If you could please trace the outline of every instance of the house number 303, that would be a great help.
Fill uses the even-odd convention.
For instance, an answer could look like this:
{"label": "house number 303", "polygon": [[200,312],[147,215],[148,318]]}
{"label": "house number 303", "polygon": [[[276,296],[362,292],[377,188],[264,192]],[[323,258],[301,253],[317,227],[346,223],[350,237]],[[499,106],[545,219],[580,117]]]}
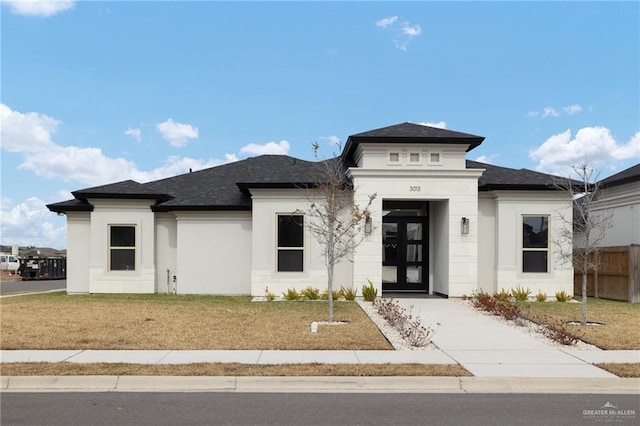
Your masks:
{"label": "house number 303", "polygon": [[421,187],[419,186],[410,186],[409,189],[410,192],[419,192],[421,191]]}

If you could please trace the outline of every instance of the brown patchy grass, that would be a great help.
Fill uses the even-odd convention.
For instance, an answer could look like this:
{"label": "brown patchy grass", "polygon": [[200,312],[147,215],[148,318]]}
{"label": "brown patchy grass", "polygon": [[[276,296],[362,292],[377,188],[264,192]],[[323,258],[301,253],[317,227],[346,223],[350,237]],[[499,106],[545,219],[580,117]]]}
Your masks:
{"label": "brown patchy grass", "polygon": [[349,322],[339,326],[320,326],[317,333],[310,333],[310,322],[327,320],[327,302],[252,302],[246,297],[151,295],[67,295],[62,292],[0,299],[0,349],[143,349],[204,350],[219,349],[238,350],[251,349],[274,350],[332,350],[345,349],[392,350],[391,345],[355,302],[339,302],[334,304],[334,319]]}
{"label": "brown patchy grass", "polygon": [[620,377],[625,378],[640,378],[640,363],[603,363],[594,365],[605,370]]}
{"label": "brown patchy grass", "polygon": [[[568,330],[587,342],[603,349],[616,350],[635,350],[640,349],[640,304],[633,304],[625,302],[588,298],[587,303],[587,317],[588,321],[603,323],[603,326],[591,326],[567,325]],[[581,321],[581,303],[543,302],[529,302],[525,305],[530,309],[529,316],[537,322],[546,322],[550,319],[554,321]]]}
{"label": "brown patchy grass", "polygon": [[105,363],[81,364],[62,362],[64,363],[6,363],[0,364],[0,368],[2,376],[35,376],[46,375],[59,376],[82,375],[129,375],[152,376],[472,376],[469,372],[459,365],[399,364],[316,364],[252,365],[233,363],[203,363],[172,365],[109,364]]}

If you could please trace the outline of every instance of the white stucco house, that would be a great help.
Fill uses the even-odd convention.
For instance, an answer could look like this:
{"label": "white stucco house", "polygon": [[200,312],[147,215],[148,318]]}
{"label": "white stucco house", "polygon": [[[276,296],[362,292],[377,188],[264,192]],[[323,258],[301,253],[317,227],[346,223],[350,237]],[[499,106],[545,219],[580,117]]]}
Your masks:
{"label": "white stucco house", "polygon": [[604,247],[619,246],[640,245],[640,163],[611,176],[599,182],[599,193],[593,207],[593,211],[605,211],[611,215],[611,228],[607,230],[604,238],[599,244]]}
{"label": "white stucco house", "polygon": [[[335,284],[360,288],[370,279],[381,293],[407,292],[458,297],[480,290],[491,291],[520,285],[552,295],[557,291],[573,292],[573,268],[557,256],[558,232],[564,224],[559,215],[571,217],[571,195],[554,187],[554,177],[525,169],[518,170],[466,160],[467,153],[483,143],[484,137],[408,123],[403,123],[349,136],[341,156],[354,189],[356,201],[364,206],[370,194],[377,193],[372,208],[372,229],[349,262],[342,262],[336,270]],[[266,287],[277,295],[291,287],[300,289],[310,285],[326,289],[327,275],[319,247],[305,226],[305,213],[291,213],[305,210],[304,190],[317,164],[287,156],[264,155],[152,182],[138,183],[130,180],[73,192],[75,199],[47,206],[51,211],[66,214],[68,229],[68,264],[67,287],[68,293],[131,293],[230,294],[263,295]]]}

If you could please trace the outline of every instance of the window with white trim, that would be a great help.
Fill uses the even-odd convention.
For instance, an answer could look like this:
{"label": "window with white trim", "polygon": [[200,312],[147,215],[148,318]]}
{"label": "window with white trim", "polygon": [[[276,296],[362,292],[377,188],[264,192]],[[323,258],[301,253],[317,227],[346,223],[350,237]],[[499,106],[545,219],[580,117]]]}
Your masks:
{"label": "window with white trim", "polygon": [[304,215],[299,215],[283,214],[277,216],[277,272],[302,272],[304,267]]}
{"label": "window with white trim", "polygon": [[442,158],[441,153],[437,152],[430,152],[429,155],[429,164],[441,164],[442,160]]}
{"label": "window with white trim", "polygon": [[400,164],[401,160],[400,153],[398,152],[389,152],[388,155],[388,164]]}
{"label": "window with white trim", "polygon": [[409,155],[409,164],[418,165],[422,163],[422,161],[421,154],[418,152],[410,152]]}
{"label": "window with white trim", "polygon": [[135,271],[136,246],[136,227],[132,225],[109,225],[109,271]]}
{"label": "window with white trim", "polygon": [[522,273],[548,273],[549,237],[549,216],[542,216],[523,216],[522,245]]}

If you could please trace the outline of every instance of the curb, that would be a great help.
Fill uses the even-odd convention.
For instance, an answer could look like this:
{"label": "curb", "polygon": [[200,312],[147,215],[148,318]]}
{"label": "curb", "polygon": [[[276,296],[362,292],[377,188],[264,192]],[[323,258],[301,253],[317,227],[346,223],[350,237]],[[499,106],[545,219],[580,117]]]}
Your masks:
{"label": "curb", "polygon": [[640,378],[587,378],[583,379],[551,378],[489,378],[467,377],[350,377],[263,377],[241,376],[1,376],[1,388],[2,392],[216,392],[322,393],[553,393],[596,394],[619,393],[640,395]]}

